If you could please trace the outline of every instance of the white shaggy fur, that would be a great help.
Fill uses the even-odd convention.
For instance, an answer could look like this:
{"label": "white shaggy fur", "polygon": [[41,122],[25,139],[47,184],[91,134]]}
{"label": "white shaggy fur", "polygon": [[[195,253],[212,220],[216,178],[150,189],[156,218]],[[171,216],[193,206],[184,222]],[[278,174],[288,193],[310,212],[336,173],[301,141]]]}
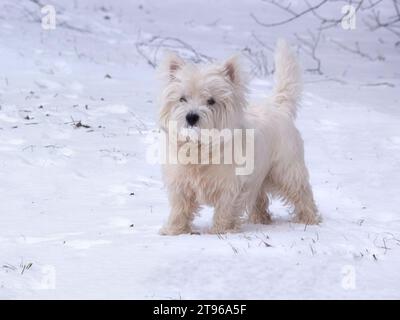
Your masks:
{"label": "white shaggy fur", "polygon": [[[275,60],[276,68],[275,78],[276,83],[272,96],[261,105],[255,106],[247,106],[246,97],[246,85],[243,73],[236,58],[230,59],[222,65],[196,65],[184,61],[178,56],[170,54],[162,66],[162,73],[165,79],[165,86],[161,96],[160,127],[167,131],[169,121],[176,120],[179,128],[187,127],[185,116],[192,111],[199,114],[198,128],[239,128],[243,129],[250,128],[255,130],[254,170],[251,175],[235,175],[235,164],[163,164],[164,180],[168,190],[171,212],[167,223],[160,234],[174,235],[191,232],[191,221],[202,205],[214,206],[212,234],[238,230],[241,216],[246,212],[251,223],[271,223],[271,217],[268,208],[270,196],[278,197],[294,207],[294,218],[297,223],[314,224],[320,222],[309,181],[308,172],[304,162],[303,142],[299,132],[294,125],[294,120],[301,93],[302,85],[300,68],[294,55],[285,41],[278,41]],[[212,96],[216,105],[207,106],[207,101]]]}

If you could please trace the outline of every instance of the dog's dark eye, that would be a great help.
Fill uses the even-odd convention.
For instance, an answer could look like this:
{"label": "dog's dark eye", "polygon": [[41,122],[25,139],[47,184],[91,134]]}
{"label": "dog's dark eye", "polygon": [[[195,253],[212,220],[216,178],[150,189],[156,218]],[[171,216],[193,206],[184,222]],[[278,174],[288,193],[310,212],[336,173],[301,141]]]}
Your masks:
{"label": "dog's dark eye", "polygon": [[188,102],[187,101],[186,97],[182,96],[179,101],[182,103],[184,102]]}
{"label": "dog's dark eye", "polygon": [[214,105],[215,103],[215,102],[214,98],[210,98],[207,100],[207,104],[210,105]]}

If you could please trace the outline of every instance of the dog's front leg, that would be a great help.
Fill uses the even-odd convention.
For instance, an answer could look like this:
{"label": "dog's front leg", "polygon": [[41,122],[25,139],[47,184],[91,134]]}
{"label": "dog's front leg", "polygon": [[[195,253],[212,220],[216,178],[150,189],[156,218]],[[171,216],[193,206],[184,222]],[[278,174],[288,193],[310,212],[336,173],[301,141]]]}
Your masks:
{"label": "dog's front leg", "polygon": [[232,199],[220,203],[215,207],[213,221],[213,225],[209,233],[219,234],[223,234],[227,232],[238,232],[240,225],[240,216],[243,212],[244,209],[243,204],[238,201]]}
{"label": "dog's front leg", "polygon": [[175,191],[170,193],[170,199],[171,211],[168,220],[167,224],[160,230],[160,234],[165,235],[177,235],[191,232],[191,223],[193,220],[195,212],[198,210],[198,205],[196,201],[193,193],[185,192],[179,192]]}

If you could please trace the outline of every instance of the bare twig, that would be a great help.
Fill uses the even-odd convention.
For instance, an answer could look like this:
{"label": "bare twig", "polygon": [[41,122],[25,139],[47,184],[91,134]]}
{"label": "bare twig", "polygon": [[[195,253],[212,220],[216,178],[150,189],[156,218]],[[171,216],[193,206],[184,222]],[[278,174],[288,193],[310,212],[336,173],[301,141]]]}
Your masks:
{"label": "bare twig", "polygon": [[328,0],[324,0],[314,6],[310,7],[307,8],[307,9],[297,13],[290,9],[288,5],[287,7],[281,5],[280,3],[273,1],[268,1],[272,4],[284,10],[292,15],[293,16],[289,18],[278,22],[272,23],[267,23],[261,22],[252,12],[250,15],[255,21],[257,23],[265,27],[272,27],[281,25],[286,24],[307,14],[316,10],[322,6],[324,4],[328,2]]}
{"label": "bare twig", "polygon": [[208,61],[209,62],[214,59],[206,55],[197,51],[194,47],[189,44],[178,38],[172,37],[166,37],[154,36],[150,38],[151,39],[136,42],[136,49],[140,56],[142,56],[151,67],[155,68],[157,65],[157,59],[160,49],[167,49],[182,52],[182,54],[188,56],[189,59],[196,63]]}
{"label": "bare twig", "polygon": [[392,83],[388,82],[378,82],[376,83],[367,83],[362,86],[385,86],[392,87],[392,88],[396,86]]}
{"label": "bare twig", "polygon": [[364,20],[364,23],[369,27],[371,31],[375,31],[382,28],[387,30],[394,34],[398,37],[400,37],[400,9],[397,0],[392,0],[393,8],[395,13],[392,17],[387,17],[384,22],[381,17],[380,10],[376,10],[375,6],[371,7],[369,20]]}
{"label": "bare twig", "polygon": [[263,41],[252,31],[252,37],[256,43],[258,48],[256,49],[252,46],[247,46],[241,50],[243,55],[251,64],[252,70],[251,68],[251,73],[255,75],[255,76],[264,77],[272,73],[273,73],[273,65],[270,70],[268,63],[268,56],[265,51],[267,50],[274,53],[274,49],[268,45]]}
{"label": "bare twig", "polygon": [[[310,2],[306,1],[307,6],[312,9],[311,11],[314,16],[318,19],[320,20],[321,26],[320,24],[320,29],[326,29],[334,27],[341,23],[345,17],[349,14],[349,10],[343,14],[338,18],[329,18],[321,16],[309,3]],[[357,5],[354,10],[354,14],[355,14],[359,11],[362,6],[364,0],[361,0]]]}
{"label": "bare twig", "polygon": [[[369,19],[362,19],[363,22],[373,31],[380,29],[384,29],[400,38],[400,7],[399,0],[392,0],[393,9],[391,14],[386,14],[384,18],[381,17],[380,4],[389,2],[381,0],[349,0],[351,1],[341,0],[336,1],[330,0],[323,0],[314,5],[311,4],[306,0],[305,3],[307,7],[301,11],[292,9],[291,4],[285,5],[281,2],[277,0],[263,0],[266,2],[282,10],[288,14],[289,18],[279,21],[271,23],[267,23],[262,21],[253,13],[250,14],[251,18],[258,24],[265,27],[274,27],[288,24],[307,15],[313,15],[320,23],[319,29],[322,30],[328,29],[336,26],[342,22],[344,18],[346,18],[350,12],[348,11],[338,16],[326,16],[321,14],[321,8],[331,2],[341,2],[353,6],[354,14],[360,11],[369,13]],[[396,47],[400,42],[400,41],[396,41]]]}
{"label": "bare twig", "polygon": [[252,68],[251,73],[257,76],[261,76],[262,77],[266,76],[270,74],[268,67],[268,62],[267,55],[262,50],[258,51],[253,50],[249,47],[245,47],[242,51],[243,56],[247,58],[250,62],[252,66]]}
{"label": "bare twig", "polygon": [[295,34],[295,36],[301,44],[303,44],[304,45],[300,47],[316,62],[316,66],[315,68],[311,68],[305,69],[310,72],[315,72],[321,75],[323,73],[321,69],[321,62],[320,58],[316,55],[317,48],[319,44],[321,36],[321,29],[316,33],[318,34],[315,34],[310,31],[308,31],[310,38],[309,40],[299,36],[300,35]]}
{"label": "bare twig", "polygon": [[358,55],[371,61],[384,61],[385,59],[383,56],[379,55],[377,57],[373,57],[366,53],[361,51],[360,46],[358,41],[354,43],[355,48],[350,48],[346,46],[340,42],[339,41],[331,40],[331,41],[344,50]]}

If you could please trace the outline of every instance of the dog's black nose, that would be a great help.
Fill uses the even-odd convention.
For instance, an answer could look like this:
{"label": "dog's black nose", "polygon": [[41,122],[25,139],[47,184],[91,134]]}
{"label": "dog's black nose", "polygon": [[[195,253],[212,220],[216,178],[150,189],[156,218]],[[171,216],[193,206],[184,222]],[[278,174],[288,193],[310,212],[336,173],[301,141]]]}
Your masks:
{"label": "dog's black nose", "polygon": [[186,115],[186,120],[188,124],[192,126],[196,124],[197,123],[199,119],[199,115],[195,113],[194,113],[191,112]]}

